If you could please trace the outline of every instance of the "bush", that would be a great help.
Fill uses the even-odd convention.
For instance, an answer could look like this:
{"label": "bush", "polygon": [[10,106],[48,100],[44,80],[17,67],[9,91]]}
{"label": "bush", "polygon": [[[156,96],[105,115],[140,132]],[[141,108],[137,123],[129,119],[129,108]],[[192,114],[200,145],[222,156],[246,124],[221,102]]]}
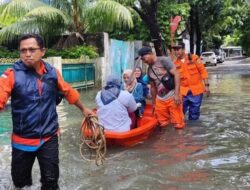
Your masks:
{"label": "bush", "polygon": [[[76,46],[71,48],[65,49],[48,49],[46,52],[45,58],[46,57],[61,56],[62,58],[69,59],[77,59],[83,57],[94,58],[98,57],[97,48],[96,48],[92,46]],[[19,53],[17,50],[13,50],[11,51],[3,47],[0,47],[0,58],[1,62],[5,62],[1,60],[16,59],[20,58],[19,57]]]}
{"label": "bush", "polygon": [[48,57],[57,56],[61,56],[62,58],[69,59],[75,59],[83,57],[94,58],[96,58],[98,56],[97,49],[95,47],[91,46],[76,46],[71,48],[65,49],[48,49],[45,56]]}
{"label": "bush", "polygon": [[19,52],[16,50],[11,50],[11,51],[3,47],[0,47],[0,58],[18,58],[19,56]]}

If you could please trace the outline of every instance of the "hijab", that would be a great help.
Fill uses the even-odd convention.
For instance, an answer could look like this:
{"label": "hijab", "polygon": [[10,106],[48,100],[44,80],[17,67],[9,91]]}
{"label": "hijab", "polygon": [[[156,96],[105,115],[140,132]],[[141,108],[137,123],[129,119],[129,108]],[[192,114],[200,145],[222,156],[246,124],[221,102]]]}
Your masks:
{"label": "hijab", "polygon": [[108,76],[105,87],[101,90],[101,99],[104,105],[106,105],[110,103],[117,98],[118,98],[119,95],[121,90],[121,81],[117,76],[111,75],[109,76]]}
{"label": "hijab", "polygon": [[131,80],[126,83],[125,82],[124,80],[124,89],[130,92],[132,92],[136,85],[137,85],[137,81],[133,72],[131,69],[128,69],[124,71],[123,74],[123,78],[125,74],[126,75],[130,78],[130,79]]}

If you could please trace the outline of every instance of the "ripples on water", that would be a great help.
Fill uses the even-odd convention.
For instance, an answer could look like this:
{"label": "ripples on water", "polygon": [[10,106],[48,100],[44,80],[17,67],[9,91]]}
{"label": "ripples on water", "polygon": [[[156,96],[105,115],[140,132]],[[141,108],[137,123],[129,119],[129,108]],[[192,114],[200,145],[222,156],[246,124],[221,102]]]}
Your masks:
{"label": "ripples on water", "polygon": [[[93,189],[160,189],[164,190],[169,189],[183,190],[190,189],[250,189],[250,145],[249,136],[250,132],[249,123],[250,99],[249,95],[250,91],[250,76],[245,74],[241,75],[240,73],[233,75],[217,73],[210,74],[212,96],[204,99],[201,120],[196,122],[187,122],[187,127],[183,130],[176,130],[170,127],[163,129],[156,129],[153,134],[147,141],[129,149],[120,148],[118,147],[109,149],[108,157],[103,166],[98,167],[93,163],[89,163],[82,160],[79,153],[79,130],[81,119],[81,113],[76,108],[64,103],[58,107],[59,119],[62,131],[60,143],[60,185],[62,190]],[[12,189],[10,174],[10,142],[9,138],[11,125],[10,122],[10,114],[9,110],[0,114],[0,130],[0,190],[5,189]],[[96,91],[82,91],[81,96],[82,101],[86,103],[88,107],[94,108],[94,99]],[[39,169],[36,162],[33,172],[34,182],[32,190],[39,189],[40,185],[39,180]]]}

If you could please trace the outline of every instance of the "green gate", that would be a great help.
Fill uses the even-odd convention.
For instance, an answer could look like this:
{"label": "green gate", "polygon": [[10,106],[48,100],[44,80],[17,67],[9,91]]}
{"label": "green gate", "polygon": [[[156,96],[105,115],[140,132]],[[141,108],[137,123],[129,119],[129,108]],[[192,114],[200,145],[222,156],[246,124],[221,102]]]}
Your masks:
{"label": "green gate", "polygon": [[83,88],[87,87],[94,86],[95,78],[95,71],[94,64],[91,64],[82,63],[78,64],[63,64],[62,71],[62,73],[64,80],[71,84],[74,88]]}
{"label": "green gate", "polygon": [[0,64],[0,77],[4,71],[9,68],[12,68],[13,64],[7,64],[3,63],[5,64]]}
{"label": "green gate", "polygon": [[[78,64],[62,64],[62,75],[65,81],[66,81],[71,84],[72,87],[77,88],[82,88],[93,87],[95,83],[95,69],[94,64],[90,63],[86,64],[87,63],[82,63]],[[0,64],[0,76],[7,68],[11,68],[13,64]]]}

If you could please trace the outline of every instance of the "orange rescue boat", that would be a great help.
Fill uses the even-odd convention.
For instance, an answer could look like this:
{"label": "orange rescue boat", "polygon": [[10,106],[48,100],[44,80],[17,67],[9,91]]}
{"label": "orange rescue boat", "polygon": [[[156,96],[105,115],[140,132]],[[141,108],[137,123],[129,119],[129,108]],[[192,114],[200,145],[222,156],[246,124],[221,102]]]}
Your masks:
{"label": "orange rescue boat", "polygon": [[126,132],[117,132],[105,131],[105,133],[104,134],[108,145],[118,145],[126,147],[130,147],[135,145],[143,141],[148,138],[152,131],[154,130],[158,123],[157,121],[152,114],[152,106],[150,105],[146,105],[144,114],[142,118],[138,118],[137,121],[137,128],[131,130]]}

